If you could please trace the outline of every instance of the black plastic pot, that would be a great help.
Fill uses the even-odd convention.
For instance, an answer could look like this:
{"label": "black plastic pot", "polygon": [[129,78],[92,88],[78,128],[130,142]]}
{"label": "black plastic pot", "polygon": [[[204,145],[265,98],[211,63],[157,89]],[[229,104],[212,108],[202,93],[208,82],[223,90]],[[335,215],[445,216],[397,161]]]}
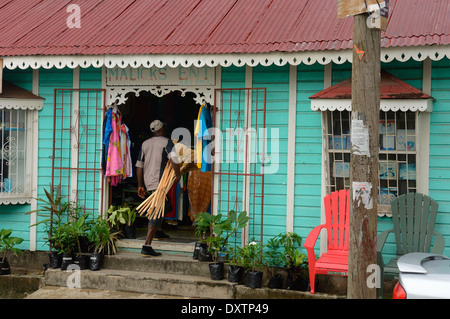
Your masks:
{"label": "black plastic pot", "polygon": [[208,252],[206,244],[202,244],[199,249],[198,256],[198,260],[204,262],[202,261],[211,262],[212,260],[212,256]]}
{"label": "black plastic pot", "polygon": [[282,289],[283,287],[283,277],[279,274],[277,274],[273,276],[269,281],[268,287],[274,289]]}
{"label": "black plastic pot", "polygon": [[67,268],[69,265],[74,263],[73,260],[73,255],[70,253],[64,253],[62,256],[61,270],[67,270]]}
{"label": "black plastic pot", "polygon": [[10,273],[10,266],[8,261],[6,257],[4,260],[0,259],[0,275],[9,275]]}
{"label": "black plastic pot", "polygon": [[246,277],[246,286],[250,288],[261,288],[262,284],[262,279],[263,273],[258,271],[248,271]]}
{"label": "black plastic pot", "polygon": [[55,269],[61,268],[62,260],[62,255],[58,252],[54,251],[56,252],[53,252],[49,253],[49,262],[48,267]]}
{"label": "black plastic pot", "polygon": [[308,288],[309,284],[308,279],[306,279],[300,276],[301,277],[297,277],[294,281],[293,279],[290,275],[286,280],[286,289],[291,290],[304,291],[308,291]]}
{"label": "black plastic pot", "polygon": [[90,257],[89,255],[80,255],[73,258],[74,264],[78,266],[80,270],[84,270],[89,269]]}
{"label": "black plastic pot", "polygon": [[224,277],[224,264],[222,263],[211,263],[210,265],[209,263],[209,268],[212,281],[213,280],[222,280]]}
{"label": "black plastic pot", "polygon": [[206,244],[201,242],[195,242],[194,250],[193,254],[193,258],[194,260],[198,260],[199,253],[201,249],[206,248]]}
{"label": "black plastic pot", "polygon": [[80,249],[81,249],[80,253],[88,253],[89,251],[90,242],[89,241],[86,236],[79,236],[78,238],[80,245]]}
{"label": "black plastic pot", "polygon": [[136,227],[134,224],[130,226],[126,225],[123,226],[123,233],[125,238],[130,239],[136,239]]}
{"label": "black plastic pot", "polygon": [[235,266],[229,265],[228,268],[228,281],[237,283],[241,282],[243,275],[244,271],[244,267],[239,266]]}
{"label": "black plastic pot", "polygon": [[92,253],[90,259],[89,265],[89,269],[92,271],[96,271],[100,270],[103,262],[104,256],[103,254],[99,253]]}

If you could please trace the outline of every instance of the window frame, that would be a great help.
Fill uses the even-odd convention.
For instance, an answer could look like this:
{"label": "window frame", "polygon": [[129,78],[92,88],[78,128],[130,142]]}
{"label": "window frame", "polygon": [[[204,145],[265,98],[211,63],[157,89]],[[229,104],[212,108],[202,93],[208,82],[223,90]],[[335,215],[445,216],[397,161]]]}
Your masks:
{"label": "window frame", "polygon": [[[32,194],[35,182],[33,171],[33,160],[37,151],[37,146],[33,141],[33,137],[38,135],[36,123],[35,119],[39,111],[35,109],[11,108],[6,108],[0,104],[0,112],[24,112],[26,117],[24,125],[24,147],[23,145],[24,153],[24,167],[25,171],[23,175],[23,192],[13,192],[15,193],[0,192],[0,205],[31,204],[33,198]],[[0,136],[4,135],[3,127],[0,131]]]}
{"label": "window frame", "polygon": [[[433,109],[429,108],[425,111],[421,111],[416,109],[405,109],[404,113],[410,111],[414,114],[415,130],[415,144],[416,148],[414,152],[415,156],[416,172],[416,180],[415,191],[428,194],[428,181],[424,178],[428,176],[429,167],[425,164],[428,162],[424,160],[429,156],[429,147],[425,147],[424,143],[429,142],[429,113]],[[323,158],[322,165],[322,198],[330,192],[331,183],[329,181],[332,177],[330,158],[330,149],[328,148],[329,138],[332,134],[328,132],[330,112],[340,112],[348,110],[351,115],[351,111],[347,109],[341,109],[331,108],[333,109],[322,110],[322,148],[323,152],[322,157]],[[382,217],[384,216],[391,217],[390,205],[382,205],[378,202],[378,216]],[[404,111],[401,109],[396,110],[380,108],[380,115],[386,111],[400,112]],[[380,154],[397,153],[390,151],[385,151],[380,149]],[[344,149],[350,155],[350,149]],[[412,152],[405,152],[405,154],[412,154]],[[399,170],[397,162],[397,170]],[[380,195],[380,190],[377,191]],[[350,185],[344,185],[346,186],[350,187]]]}

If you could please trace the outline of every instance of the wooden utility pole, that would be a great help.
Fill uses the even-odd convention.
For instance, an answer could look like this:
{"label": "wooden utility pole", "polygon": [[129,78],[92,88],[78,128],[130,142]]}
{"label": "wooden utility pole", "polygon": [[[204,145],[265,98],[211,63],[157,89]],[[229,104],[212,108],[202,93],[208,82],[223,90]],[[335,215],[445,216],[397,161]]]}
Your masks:
{"label": "wooden utility pole", "polygon": [[376,299],[376,286],[377,282],[369,277],[377,278],[374,267],[377,263],[376,254],[377,222],[378,164],[379,142],[380,83],[381,79],[380,58],[381,30],[374,28],[369,28],[367,21],[369,15],[366,13],[354,15],[353,42],[354,46],[352,68],[352,114],[351,125],[352,141],[351,170],[350,174],[351,186],[350,194],[351,198],[349,227],[349,262],[348,285],[348,298],[355,299]]}

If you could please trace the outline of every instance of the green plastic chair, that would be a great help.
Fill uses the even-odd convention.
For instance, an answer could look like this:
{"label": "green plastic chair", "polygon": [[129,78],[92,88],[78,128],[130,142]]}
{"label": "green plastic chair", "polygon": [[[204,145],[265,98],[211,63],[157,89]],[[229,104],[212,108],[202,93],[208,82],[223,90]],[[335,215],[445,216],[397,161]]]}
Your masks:
{"label": "green plastic chair", "polygon": [[[439,204],[428,196],[418,193],[409,193],[400,196],[391,201],[392,219],[394,228],[383,232],[377,237],[377,261],[380,268],[380,287],[378,290],[378,297],[382,299],[383,293],[383,286],[384,278],[397,278],[399,273],[397,265],[397,261],[402,255],[413,252],[422,252],[429,253],[431,247],[433,236],[435,239],[431,253],[442,254],[445,247],[445,240],[442,234],[438,233],[434,230],[435,222]],[[389,235],[392,231],[395,235],[396,251],[396,256],[385,265],[382,258],[382,250]]]}

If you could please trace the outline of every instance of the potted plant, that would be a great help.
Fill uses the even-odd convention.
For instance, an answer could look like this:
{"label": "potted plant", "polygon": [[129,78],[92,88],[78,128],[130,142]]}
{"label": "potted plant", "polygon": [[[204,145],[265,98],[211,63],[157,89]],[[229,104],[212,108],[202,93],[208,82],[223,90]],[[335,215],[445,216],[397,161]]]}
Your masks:
{"label": "potted plant", "polygon": [[[228,248],[228,256],[229,254],[228,263],[228,280],[231,282],[240,282],[244,271],[244,262],[242,258],[242,248],[235,244]],[[224,224],[224,230],[229,233],[225,239],[225,245],[228,245],[228,241],[231,236],[237,234],[239,230],[244,228],[248,225],[249,218],[246,211],[243,211],[238,214],[234,210],[230,210],[228,217],[228,222]]]}
{"label": "potted plant", "polygon": [[96,217],[89,225],[89,230],[87,234],[88,239],[92,244],[92,251],[89,264],[89,269],[95,271],[100,269],[102,264],[103,260],[105,254],[116,254],[116,243],[118,232],[111,233],[109,223],[101,216]]}
{"label": "potted plant", "polygon": [[228,247],[228,263],[227,261],[228,269],[228,281],[230,282],[234,282],[238,283],[241,282],[244,272],[245,268],[244,267],[245,262],[243,259],[242,252],[242,248],[237,245],[233,245]]}
{"label": "potted plant", "polygon": [[69,230],[71,233],[71,235],[75,241],[75,250],[74,263],[78,265],[81,271],[89,267],[89,256],[83,251],[85,251],[82,247],[82,240],[86,233],[85,227],[86,221],[86,216],[81,216],[77,219],[69,222]]}
{"label": "potted plant", "polygon": [[286,233],[281,233],[273,238],[273,245],[282,249],[282,253],[284,266],[287,272],[286,289],[302,290],[306,290],[307,286],[303,281],[304,276],[305,278],[304,270],[307,266],[307,258],[305,254],[300,252],[302,239],[298,234],[291,232]]}
{"label": "potted plant", "polygon": [[265,254],[264,252],[265,260],[265,268],[270,278],[268,286],[269,288],[280,289],[283,287],[283,279],[282,275],[278,271],[279,269],[283,269],[285,265],[284,259],[285,259],[283,254],[275,238],[271,238],[265,247]]}
{"label": "potted plant", "polygon": [[223,218],[222,214],[214,215],[207,213],[202,213],[202,227],[207,226],[209,234],[206,240],[208,251],[211,257],[212,261],[209,265],[210,272],[212,280],[219,280],[223,279],[224,266],[224,262],[218,262],[219,253],[224,245],[226,241],[222,234],[228,227],[229,220],[224,218]]}
{"label": "potted plant", "polygon": [[62,256],[61,270],[66,270],[69,265],[73,263],[73,254],[76,244],[76,240],[73,236],[72,226],[70,222],[62,223],[59,228],[60,232],[60,252]]}
{"label": "potted plant", "polygon": [[136,227],[134,223],[136,218],[136,208],[130,209],[130,207],[123,207],[123,209],[122,214],[125,221],[124,225],[123,226],[124,231],[123,231],[125,238],[134,239],[136,238]]}
{"label": "potted plant", "polygon": [[256,243],[254,240],[247,245],[243,247],[241,251],[244,262],[244,266],[246,271],[246,286],[252,288],[261,288],[262,284],[262,280],[263,274],[262,270],[263,268],[263,247],[262,243]]}
{"label": "potted plant", "polygon": [[112,229],[110,230],[113,232],[117,232],[119,237],[123,235],[122,230],[121,232],[122,225],[126,224],[126,221],[124,216],[122,207],[111,205],[108,210],[107,213],[107,220],[110,225]]}
{"label": "potted plant", "polygon": [[43,218],[42,220],[30,226],[31,227],[36,227],[41,224],[44,224],[47,235],[46,239],[50,249],[49,258],[49,267],[55,269],[61,267],[62,259],[61,241],[63,237],[61,230],[62,225],[64,224],[63,220],[67,215],[70,205],[63,202],[63,198],[60,194],[60,188],[56,188],[56,194],[55,189],[52,185],[49,191],[45,189],[44,190],[47,199],[37,198],[36,201],[43,203],[42,208],[25,213],[28,214],[37,213],[37,216]]}
{"label": "potted plant", "polygon": [[198,214],[195,219],[195,234],[198,238],[198,239],[195,243],[193,257],[194,260],[197,260],[202,261],[203,257],[206,256],[210,259],[207,250],[206,235],[209,228],[208,227],[208,223],[203,219],[202,214]]}
{"label": "potted plant", "polygon": [[23,252],[20,249],[13,247],[20,244],[23,242],[23,239],[18,237],[11,237],[13,230],[11,229],[0,229],[0,252],[1,256],[0,263],[0,275],[6,275],[10,274],[10,266],[7,257],[8,252],[12,252],[16,255]]}

